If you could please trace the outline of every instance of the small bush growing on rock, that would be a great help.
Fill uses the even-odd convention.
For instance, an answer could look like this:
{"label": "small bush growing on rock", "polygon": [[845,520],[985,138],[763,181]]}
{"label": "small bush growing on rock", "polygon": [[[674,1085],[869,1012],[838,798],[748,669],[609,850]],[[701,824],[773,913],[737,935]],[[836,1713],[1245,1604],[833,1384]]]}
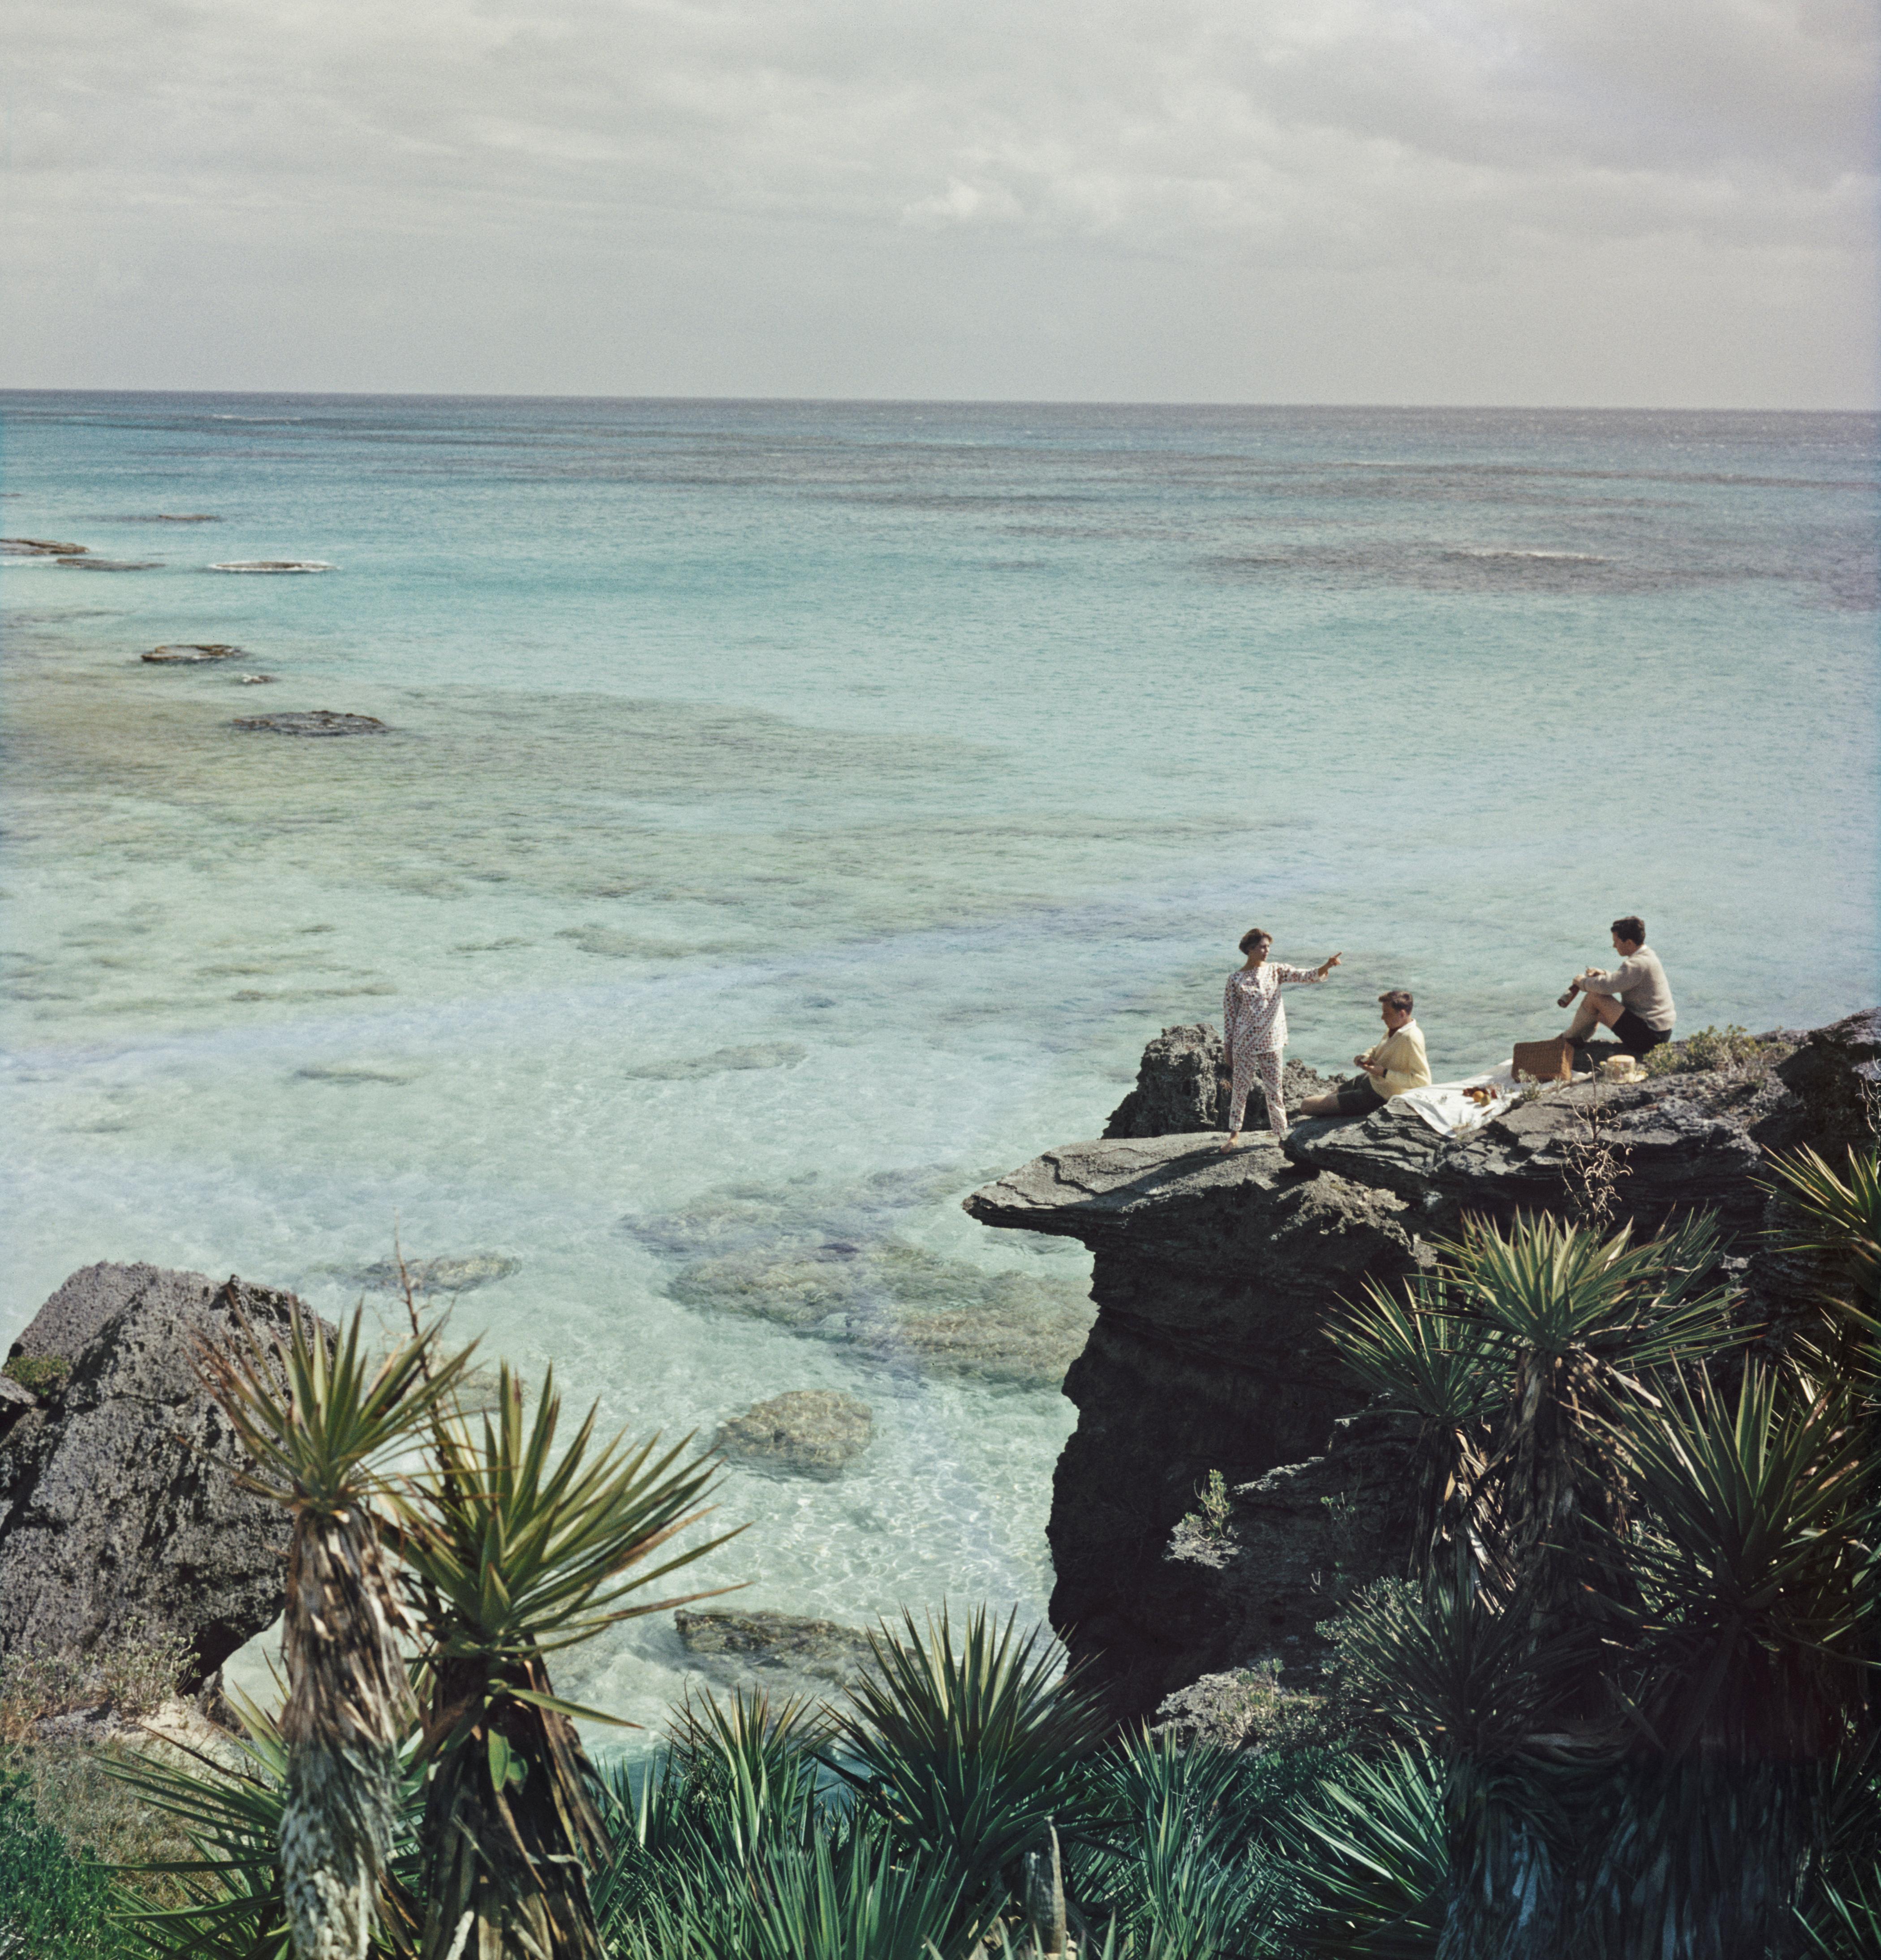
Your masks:
{"label": "small bush growing on rock", "polygon": [[1722,1029],[1711,1025],[1679,1042],[1664,1043],[1649,1052],[1641,1064],[1650,1076],[1748,1069],[1767,1070],[1792,1052],[1787,1043],[1758,1039],[1739,1024],[1728,1024]]}
{"label": "small bush growing on rock", "polygon": [[71,1362],[64,1357],[54,1356],[18,1356],[0,1367],[0,1372],[37,1396],[47,1397],[62,1390],[71,1373]]}

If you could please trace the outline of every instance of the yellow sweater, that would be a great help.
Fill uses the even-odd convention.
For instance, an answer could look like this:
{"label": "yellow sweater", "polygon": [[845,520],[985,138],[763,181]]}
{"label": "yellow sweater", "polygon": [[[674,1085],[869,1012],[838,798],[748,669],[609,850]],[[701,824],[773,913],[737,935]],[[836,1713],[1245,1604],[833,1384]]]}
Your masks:
{"label": "yellow sweater", "polygon": [[1373,1046],[1365,1056],[1366,1063],[1383,1073],[1371,1076],[1374,1086],[1388,1098],[1431,1085],[1432,1078],[1421,1030],[1413,1019]]}

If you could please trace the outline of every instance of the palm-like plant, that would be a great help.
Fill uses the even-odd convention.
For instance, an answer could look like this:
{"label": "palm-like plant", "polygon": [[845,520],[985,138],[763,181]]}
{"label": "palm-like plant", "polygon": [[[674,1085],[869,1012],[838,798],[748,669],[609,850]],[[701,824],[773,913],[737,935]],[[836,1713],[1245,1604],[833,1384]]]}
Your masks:
{"label": "palm-like plant", "polygon": [[960,1902],[952,1936],[969,1939],[999,1910],[1016,1884],[1020,1856],[1042,1846],[1050,1818],[1071,1807],[1087,1761],[1106,1732],[1103,1715],[1071,1672],[1062,1675],[1044,1629],[1018,1634],[1013,1615],[1000,1627],[984,1608],[969,1613],[958,1639],[945,1608],[923,1629],[905,1612],[902,1631],[870,1634],[877,1671],[851,1685],[837,1726],[838,1751],[829,1763],[854,1790],[858,1802],[884,1822],[902,1849],[958,1876]]}
{"label": "palm-like plant", "polygon": [[1435,1960],[1444,1927],[1450,1888],[1447,1825],[1441,1766],[1422,1751],[1399,1747],[1373,1762],[1351,1758],[1294,1822],[1290,1847],[1291,1869],[1310,1901],[1307,1920],[1297,1936],[1303,1952],[1351,1960]]}
{"label": "palm-like plant", "polygon": [[[150,1863],[135,1868],[140,1874],[168,1876],[186,1895],[186,1904],[164,1909],[126,1896],[120,1922],[132,1949],[167,1960],[288,1960],[292,1949],[285,1876],[278,1853],[282,1822],[288,1803],[289,1749],[277,1721],[237,1693],[230,1698],[243,1732],[229,1761],[184,1748],[185,1761],[144,1755],[107,1758],[103,1767],[155,1810],[180,1819],[195,1856],[192,1859]],[[379,1918],[368,1952],[386,1960],[409,1954],[415,1931],[409,1888],[415,1873],[417,1825],[423,1802],[422,1777],[413,1765],[416,1737],[411,1733],[402,1748],[393,1844]]]}
{"label": "palm-like plant", "polygon": [[364,1960],[393,1841],[400,1786],[399,1748],[412,1709],[402,1643],[414,1631],[399,1602],[383,1538],[385,1459],[411,1439],[461,1376],[472,1351],[440,1360],[435,1328],[415,1332],[374,1365],[362,1341],[363,1308],[336,1337],[295,1309],[286,1339],[264,1343],[243,1321],[237,1338],[201,1348],[198,1361],[205,1382],[253,1460],[241,1482],[288,1508],[292,1519],[282,1629],[288,1691],[281,1729],[286,1750],[286,1801],[279,1825],[279,1847],[288,1917],[297,1960]]}
{"label": "palm-like plant", "polygon": [[1503,1397],[1499,1352],[1491,1331],[1477,1317],[1456,1310],[1442,1278],[1421,1274],[1408,1284],[1402,1297],[1368,1281],[1362,1299],[1336,1313],[1329,1330],[1346,1363],[1383,1407],[1417,1418],[1422,1480],[1413,1559],[1466,1523],[1471,1497],[1482,1488],[1487,1462],[1487,1421]]}
{"label": "palm-like plant", "polygon": [[412,1483],[403,1508],[404,1551],[414,1603],[428,1643],[431,1686],[425,1739],[429,1780],[425,1823],[424,1960],[594,1960],[600,1951],[587,1875],[603,1860],[608,1841],[594,1775],[572,1718],[613,1719],[555,1696],[546,1658],[629,1617],[666,1610],[702,1595],[623,1604],[626,1596],[705,1554],[734,1533],[696,1545],[637,1571],[703,1514],[698,1504],[717,1474],[714,1459],[679,1465],[685,1443],[656,1456],[656,1443],[594,1445],[597,1411],[591,1410],[558,1458],[554,1453],[561,1405],[549,1371],[533,1415],[524,1412],[522,1382],[504,1365],[494,1410],[475,1427],[460,1412],[433,1411],[429,1472]]}
{"label": "palm-like plant", "polygon": [[1096,1782],[1098,1799],[1114,1818],[1107,1837],[1109,1897],[1085,1914],[1119,1928],[1132,1960],[1217,1960],[1217,1956],[1266,1952],[1284,1880],[1266,1850],[1253,1844],[1237,1798],[1243,1761],[1233,1752],[1205,1746],[1180,1747],[1171,1731],[1125,1736],[1108,1755]]}

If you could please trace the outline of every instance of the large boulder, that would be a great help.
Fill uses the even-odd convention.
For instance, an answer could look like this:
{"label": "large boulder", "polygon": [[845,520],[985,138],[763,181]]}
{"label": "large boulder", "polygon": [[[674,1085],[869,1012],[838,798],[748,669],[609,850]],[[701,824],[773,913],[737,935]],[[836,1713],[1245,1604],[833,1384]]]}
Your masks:
{"label": "large boulder", "polygon": [[[1166,1027],[1144,1051],[1136,1085],[1112,1112],[1102,1134],[1105,1139],[1143,1139],[1225,1128],[1232,1088],[1222,1036],[1211,1023],[1201,1023]],[[1329,1080],[1303,1064],[1290,1058],[1283,1064],[1282,1086],[1290,1109],[1297,1110],[1301,1099],[1330,1087]],[[1243,1123],[1249,1129],[1265,1128],[1268,1120],[1265,1093],[1257,1084],[1250,1093]]]}
{"label": "large boulder", "polygon": [[279,1611],[289,1520],[282,1507],[239,1488],[234,1475],[244,1457],[224,1418],[203,1390],[193,1364],[199,1341],[233,1333],[238,1311],[264,1337],[285,1329],[294,1303],[289,1293],[142,1265],[97,1265],[75,1273],[54,1293],[13,1345],[12,1357],[67,1364],[62,1380],[44,1387],[0,1437],[0,1656],[17,1653],[82,1656],[161,1632],[188,1642],[193,1685],[275,1618]]}

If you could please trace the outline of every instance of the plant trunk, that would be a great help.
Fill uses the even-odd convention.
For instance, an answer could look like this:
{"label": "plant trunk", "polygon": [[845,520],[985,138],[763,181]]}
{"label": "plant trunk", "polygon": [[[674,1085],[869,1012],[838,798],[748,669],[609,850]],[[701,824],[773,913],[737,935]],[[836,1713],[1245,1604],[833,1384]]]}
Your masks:
{"label": "plant trunk", "polygon": [[550,1694],[547,1669],[539,1657],[494,1677],[481,1659],[445,1662],[438,1669],[431,1729],[452,1733],[431,1774],[422,1828],[426,1911],[421,1960],[600,1960],[600,1946],[587,1876],[606,1852],[607,1836],[591,1796],[595,1775],[571,1721],[559,1713],[490,1692],[504,1685]]}
{"label": "plant trunk", "polygon": [[358,1508],[333,1516],[299,1510],[291,1544],[285,1612],[284,1649],[289,1691],[281,1724],[288,1751],[288,1793],[278,1841],[290,1933],[297,1960],[364,1960],[375,1920],[378,1893],[392,1853],[399,1794],[399,1745],[410,1700],[398,1638],[406,1620],[393,1593],[374,1521]]}

